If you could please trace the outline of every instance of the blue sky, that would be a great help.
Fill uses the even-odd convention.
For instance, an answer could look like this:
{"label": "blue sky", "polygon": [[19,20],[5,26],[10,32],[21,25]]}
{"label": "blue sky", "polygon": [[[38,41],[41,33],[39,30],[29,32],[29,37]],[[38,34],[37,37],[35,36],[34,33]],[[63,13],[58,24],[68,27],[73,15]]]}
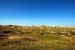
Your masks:
{"label": "blue sky", "polygon": [[75,23],[74,20],[75,22],[75,0],[0,0],[0,24],[2,25],[6,25],[10,24],[15,25],[47,25],[58,26],[62,26],[67,25],[65,26],[70,25],[68,26],[73,25],[74,27]]}

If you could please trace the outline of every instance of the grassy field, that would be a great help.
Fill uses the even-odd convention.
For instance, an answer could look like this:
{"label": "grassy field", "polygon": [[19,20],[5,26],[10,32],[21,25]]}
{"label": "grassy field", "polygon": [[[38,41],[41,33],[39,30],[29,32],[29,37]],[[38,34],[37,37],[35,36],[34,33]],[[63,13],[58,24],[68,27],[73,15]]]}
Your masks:
{"label": "grassy field", "polygon": [[10,25],[6,26],[0,26],[0,50],[75,50],[75,27],[58,27],[44,26],[19,26]]}

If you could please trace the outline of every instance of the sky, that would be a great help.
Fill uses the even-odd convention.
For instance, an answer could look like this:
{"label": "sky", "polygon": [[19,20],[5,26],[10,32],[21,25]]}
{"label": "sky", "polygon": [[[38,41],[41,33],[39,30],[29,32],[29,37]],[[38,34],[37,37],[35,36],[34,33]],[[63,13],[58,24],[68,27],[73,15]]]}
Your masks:
{"label": "sky", "polygon": [[44,25],[59,26],[66,26],[64,25],[69,26],[75,26],[75,21],[74,23],[75,19],[75,0],[0,0],[0,25],[10,25],[8,24],[15,25]]}

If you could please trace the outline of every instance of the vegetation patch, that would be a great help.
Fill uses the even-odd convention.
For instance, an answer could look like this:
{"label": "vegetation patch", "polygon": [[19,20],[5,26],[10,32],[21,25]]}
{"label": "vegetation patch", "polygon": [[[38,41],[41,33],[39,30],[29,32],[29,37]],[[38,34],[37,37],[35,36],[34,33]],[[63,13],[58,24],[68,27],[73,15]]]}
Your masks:
{"label": "vegetation patch", "polygon": [[33,26],[15,26],[11,25],[13,26],[0,26],[0,50],[7,50],[5,49],[10,50],[75,50],[75,30],[74,32],[75,28],[63,27],[54,27],[40,26],[35,26],[37,27]]}

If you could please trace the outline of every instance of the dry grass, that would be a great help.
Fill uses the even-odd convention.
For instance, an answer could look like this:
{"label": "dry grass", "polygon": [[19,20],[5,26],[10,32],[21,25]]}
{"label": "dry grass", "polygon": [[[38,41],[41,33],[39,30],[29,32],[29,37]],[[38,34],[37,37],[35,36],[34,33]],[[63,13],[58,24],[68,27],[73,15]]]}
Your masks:
{"label": "dry grass", "polygon": [[60,27],[50,27],[42,26],[34,27],[36,26],[32,27],[30,27],[26,26],[28,27],[16,26],[0,26],[0,35],[1,35],[5,35],[3,36],[4,38],[3,40],[2,38],[1,40],[2,36],[0,36],[0,50],[7,50],[5,49],[10,50],[75,50],[75,31],[74,33],[75,28],[70,28],[62,27],[58,28]]}

